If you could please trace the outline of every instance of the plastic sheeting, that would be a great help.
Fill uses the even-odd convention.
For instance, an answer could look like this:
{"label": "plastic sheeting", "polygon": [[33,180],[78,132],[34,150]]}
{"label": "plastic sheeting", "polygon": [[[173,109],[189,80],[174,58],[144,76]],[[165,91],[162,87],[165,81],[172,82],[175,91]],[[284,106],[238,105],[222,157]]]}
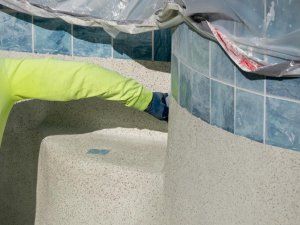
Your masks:
{"label": "plastic sheeting", "polygon": [[300,0],[184,0],[79,0],[0,0],[0,3],[12,9],[42,17],[58,17],[70,23],[86,26],[101,26],[114,37],[120,32],[135,33],[145,32],[161,28],[169,28],[185,22],[201,35],[214,40],[218,42],[232,59],[242,70],[268,76],[300,76],[300,16],[298,12],[300,8]]}

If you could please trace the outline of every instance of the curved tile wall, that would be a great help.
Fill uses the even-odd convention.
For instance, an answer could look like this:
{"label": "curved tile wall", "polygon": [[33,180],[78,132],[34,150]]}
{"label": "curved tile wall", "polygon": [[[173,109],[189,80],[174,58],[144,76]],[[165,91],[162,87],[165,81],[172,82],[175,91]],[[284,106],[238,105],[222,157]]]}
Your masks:
{"label": "curved tile wall", "polygon": [[223,51],[221,47],[217,44],[201,37],[189,28],[186,24],[182,24],[173,32],[172,41],[172,95],[181,106],[185,108],[195,116],[213,125],[217,126],[237,135],[243,136],[258,142],[290,149],[300,151],[300,78],[278,79],[280,78],[268,78],[240,71]]}

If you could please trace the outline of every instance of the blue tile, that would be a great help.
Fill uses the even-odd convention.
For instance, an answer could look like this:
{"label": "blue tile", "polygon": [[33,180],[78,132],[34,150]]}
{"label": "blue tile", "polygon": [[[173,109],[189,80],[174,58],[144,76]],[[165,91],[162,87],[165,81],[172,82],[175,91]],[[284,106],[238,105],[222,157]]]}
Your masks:
{"label": "blue tile", "polygon": [[234,84],[234,64],[220,46],[213,42],[211,42],[212,51],[211,60],[211,76],[222,81],[226,82],[230,84]]}
{"label": "blue tile", "polygon": [[152,49],[151,32],[147,32],[149,33],[144,33],[132,35],[133,34],[120,33],[114,41],[114,58],[129,59],[129,58],[133,59],[144,60],[151,60],[152,58]]}
{"label": "blue tile", "polygon": [[[267,36],[270,37],[274,38],[282,36],[282,34],[287,34],[300,29],[300,16],[299,12],[300,6],[300,1],[296,0],[282,1],[267,0],[267,12],[271,12],[273,8],[274,10],[274,14],[275,18],[270,20],[270,23],[267,30]],[[272,15],[271,13],[269,14]]]}
{"label": "blue tile", "polygon": [[222,128],[228,131],[233,133],[234,131],[234,88],[223,84],[212,80],[211,83],[211,124]]}
{"label": "blue tile", "polygon": [[236,83],[237,87],[243,88],[248,90],[255,91],[260,93],[264,93],[264,83],[265,77],[263,76],[257,75],[252,73],[248,73],[236,68]]}
{"label": "blue tile", "polygon": [[284,97],[292,99],[300,100],[300,78],[286,78],[282,79],[278,78],[268,78],[267,81],[267,94],[273,95],[276,96]]}
{"label": "blue tile", "polygon": [[188,47],[186,47],[188,50],[188,57],[186,62],[193,68],[199,72],[205,75],[209,75],[209,40],[205,39],[190,29],[189,28],[188,35]]}
{"label": "blue tile", "polygon": [[173,98],[178,102],[179,84],[179,80],[178,65],[178,61],[177,57],[173,54],[172,54],[171,71],[171,90]]}
{"label": "blue tile", "polygon": [[180,91],[179,95],[180,101],[179,101],[181,106],[185,108],[189,111],[191,111],[191,99],[192,95],[191,94],[192,74],[191,70],[182,63],[180,63],[180,83],[179,85]]}
{"label": "blue tile", "polygon": [[300,151],[300,104],[292,102],[270,98],[267,98],[266,123],[267,134],[266,137],[266,143],[268,144],[286,148],[295,150]]}
{"label": "blue tile", "polygon": [[192,114],[196,116],[209,123],[210,121],[210,79],[204,76],[199,73],[194,72],[193,74],[192,93]]}
{"label": "blue tile", "polygon": [[188,55],[189,57],[189,52],[190,48],[188,38],[189,33],[189,29],[187,25],[184,23],[183,23],[174,30],[172,41],[172,50],[183,60],[185,60],[185,62],[189,61]]}
{"label": "blue tile", "polygon": [[35,38],[34,36],[35,43],[35,47],[34,51],[37,53],[61,54],[70,55],[71,53],[71,25],[59,19],[48,19],[36,17],[34,18]]}
{"label": "blue tile", "polygon": [[154,36],[154,60],[157,61],[170,61],[171,57],[171,29],[163,29],[165,30],[161,30],[155,31]]}
{"label": "blue tile", "polygon": [[235,130],[235,134],[243,136],[259,142],[263,142],[263,134],[264,112],[264,97],[259,95],[254,94],[238,90],[237,89],[236,102],[236,107]]}
{"label": "blue tile", "polygon": [[32,23],[31,25],[32,16],[16,12],[7,8],[3,7],[3,8],[0,12],[0,49],[3,50],[21,51],[28,52],[32,52]]}
{"label": "blue tile", "polygon": [[171,44],[172,48],[171,52],[174,53],[180,52],[178,51],[179,49],[179,26],[178,26],[174,28],[171,28],[172,36]]}
{"label": "blue tile", "polygon": [[91,56],[107,58],[105,57],[111,57],[112,55],[111,37],[101,28],[95,27],[88,27],[74,26],[73,30],[74,42],[73,40],[74,46],[73,47],[74,55],[83,56]]}

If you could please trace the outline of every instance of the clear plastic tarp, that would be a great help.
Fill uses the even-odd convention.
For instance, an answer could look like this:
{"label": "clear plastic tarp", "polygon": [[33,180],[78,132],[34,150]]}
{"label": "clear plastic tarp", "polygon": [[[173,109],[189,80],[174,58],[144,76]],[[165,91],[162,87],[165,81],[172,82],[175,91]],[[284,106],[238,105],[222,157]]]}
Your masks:
{"label": "clear plastic tarp", "polygon": [[261,75],[281,77],[286,76],[300,76],[300,0],[183,0],[61,0],[0,0],[0,3],[12,9],[37,16],[52,18],[57,17],[70,23],[85,26],[100,26],[113,36],[117,36],[118,32],[137,33],[150,31],[156,29],[174,27],[184,22],[201,35],[218,42],[237,65],[244,71],[256,73]]}

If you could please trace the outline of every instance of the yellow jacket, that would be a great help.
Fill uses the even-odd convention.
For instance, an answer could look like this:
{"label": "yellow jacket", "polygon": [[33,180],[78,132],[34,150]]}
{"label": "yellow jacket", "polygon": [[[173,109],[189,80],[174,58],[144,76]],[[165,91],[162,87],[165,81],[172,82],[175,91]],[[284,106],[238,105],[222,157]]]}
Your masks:
{"label": "yellow jacket", "polygon": [[15,102],[26,99],[35,99],[55,101],[66,101],[92,97],[99,97],[108,100],[120,101],[127,106],[135,108],[139,110],[144,111],[151,102],[153,93],[134,80],[124,77],[117,73],[92,64],[51,59],[18,59],[0,58],[0,147],[7,119],[12,108]]}

